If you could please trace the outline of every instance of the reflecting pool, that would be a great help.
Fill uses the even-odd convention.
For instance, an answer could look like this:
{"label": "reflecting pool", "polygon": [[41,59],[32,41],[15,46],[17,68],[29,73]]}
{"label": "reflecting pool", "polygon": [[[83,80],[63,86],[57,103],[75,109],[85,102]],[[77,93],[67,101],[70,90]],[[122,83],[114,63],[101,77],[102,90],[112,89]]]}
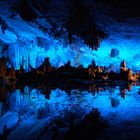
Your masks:
{"label": "reflecting pool", "polygon": [[[13,90],[9,90],[4,86],[0,88],[0,132],[1,138],[3,134],[5,126],[8,131],[6,138],[15,140],[16,139],[48,139],[46,140],[55,139],[65,139],[64,135],[71,129],[71,125],[75,126],[79,125],[85,118],[89,114],[94,110],[94,114],[97,111],[99,114],[100,120],[104,120],[106,125],[97,137],[96,135],[96,139],[126,139],[124,138],[130,139],[134,138],[138,139],[139,135],[137,130],[140,130],[140,85],[137,83],[132,83],[129,87],[117,86],[109,86],[109,85],[105,87],[101,85],[97,87],[90,85],[86,88],[82,89],[78,88],[66,90],[64,89],[48,87],[40,87],[36,88],[25,86],[22,88]],[[87,128],[89,125],[87,122]]]}

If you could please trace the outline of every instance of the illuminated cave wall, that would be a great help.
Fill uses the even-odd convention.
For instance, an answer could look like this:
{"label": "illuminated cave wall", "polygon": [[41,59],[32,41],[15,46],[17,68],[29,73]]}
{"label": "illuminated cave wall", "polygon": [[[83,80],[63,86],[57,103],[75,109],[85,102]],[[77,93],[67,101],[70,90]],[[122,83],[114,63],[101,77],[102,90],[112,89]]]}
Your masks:
{"label": "illuminated cave wall", "polygon": [[[36,68],[41,65],[46,57],[49,56],[51,64],[55,67],[58,67],[65,64],[68,60],[70,60],[72,65],[76,67],[81,64],[85,67],[87,67],[91,62],[94,58],[96,65],[103,66],[110,66],[112,63],[116,69],[117,70],[119,70],[120,63],[122,60],[126,60],[127,66],[131,68],[135,71],[140,69],[140,56],[139,51],[140,53],[139,45],[138,41],[121,39],[117,42],[113,43],[109,40],[103,40],[100,47],[97,51],[95,50],[92,51],[88,46],[83,43],[83,41],[78,38],[77,37],[77,42],[70,45],[69,44],[66,38],[55,39],[48,35],[48,39],[46,39],[42,40],[40,44],[39,44],[37,39],[32,40],[26,40],[22,41],[17,39],[17,42],[13,43],[9,45],[7,50],[2,53],[1,52],[1,57],[4,56],[9,58],[10,64],[14,66],[18,70],[22,64],[26,70],[29,70],[29,65],[30,65],[34,68]],[[113,49],[117,49],[119,53],[117,56],[111,57],[111,50]],[[3,51],[2,46],[1,47],[1,51]],[[12,34],[9,35],[9,39],[11,35]]]}
{"label": "illuminated cave wall", "polygon": [[[110,33],[110,34],[114,40],[109,39],[109,37],[106,39],[101,41],[100,48],[96,51],[92,51],[88,46],[84,44],[84,41],[79,38],[75,35],[73,35],[73,44],[70,45],[69,43],[67,30],[64,27],[63,29],[61,37],[58,38],[53,36],[52,26],[46,19],[42,17],[36,18],[34,22],[27,22],[22,19],[18,14],[13,11],[10,11],[9,5],[5,5],[1,1],[0,6],[0,57],[4,56],[9,60],[6,64],[10,67],[11,65],[15,67],[15,69],[19,69],[21,64],[28,72],[30,64],[34,69],[41,65],[46,57],[49,56],[51,63],[54,67],[58,67],[65,64],[69,60],[71,61],[71,65],[76,67],[81,64],[86,68],[91,62],[94,59],[97,65],[102,66],[108,66],[112,64],[115,66],[116,70],[119,70],[120,63],[123,59],[127,61],[127,66],[131,68],[135,71],[140,69],[140,51],[139,47],[140,41],[134,39],[132,40],[117,36],[117,37]],[[117,49],[118,55],[111,57],[111,49]],[[121,27],[116,24],[113,27],[119,29]],[[125,26],[120,26],[125,30]],[[60,30],[58,26],[58,31]],[[43,28],[48,29],[44,30]]]}
{"label": "illuminated cave wall", "polygon": [[[132,40],[119,38],[115,40],[117,41],[116,42],[112,42],[112,41],[108,39],[101,42],[101,47],[98,49],[99,50],[94,52],[95,56],[95,58],[94,56],[97,65],[101,65],[110,66],[108,65],[113,64],[118,71],[120,64],[120,62],[123,60],[125,60],[127,65],[127,67],[131,68],[134,71],[139,71],[140,69],[140,51],[139,47],[140,41],[136,40]],[[111,57],[111,50],[113,49],[117,49],[119,53],[117,56],[113,57]]]}

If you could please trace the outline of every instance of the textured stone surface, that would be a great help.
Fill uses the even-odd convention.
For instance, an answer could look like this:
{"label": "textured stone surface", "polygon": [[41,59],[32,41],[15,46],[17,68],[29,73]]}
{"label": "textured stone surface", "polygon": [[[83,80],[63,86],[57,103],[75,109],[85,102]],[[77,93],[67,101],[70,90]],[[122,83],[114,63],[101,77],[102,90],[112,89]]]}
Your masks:
{"label": "textured stone surface", "polygon": [[[29,64],[33,67],[37,67],[43,62],[45,57],[49,56],[52,64],[57,67],[64,64],[69,60],[71,61],[73,66],[76,66],[82,63],[85,67],[92,62],[92,59],[94,59],[98,65],[103,65],[108,66],[111,64],[115,64],[117,68],[120,62],[125,59],[128,64],[128,66],[134,69],[139,69],[139,56],[137,60],[136,54],[139,54],[139,47],[140,25],[139,27],[140,18],[138,5],[135,0],[131,3],[124,0],[123,1],[109,0],[71,0],[73,1],[67,0],[33,0],[1,0],[0,3],[0,48],[1,46],[0,52],[1,56],[7,57],[9,60],[9,66],[13,65],[17,70],[22,64],[27,71],[29,68]],[[112,48],[116,48],[119,52],[119,55],[110,59],[110,53]],[[90,48],[98,51],[92,51]]]}

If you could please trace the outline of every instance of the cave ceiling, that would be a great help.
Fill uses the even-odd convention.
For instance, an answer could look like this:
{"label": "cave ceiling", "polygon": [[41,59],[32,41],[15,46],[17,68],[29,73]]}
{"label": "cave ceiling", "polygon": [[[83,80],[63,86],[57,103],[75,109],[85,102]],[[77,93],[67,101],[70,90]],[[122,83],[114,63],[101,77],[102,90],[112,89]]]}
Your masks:
{"label": "cave ceiling", "polygon": [[[139,37],[139,32],[140,24],[139,26],[140,18],[140,10],[138,1],[134,0],[129,1],[125,0],[58,0],[9,0],[11,1],[5,0],[0,0],[0,21],[2,33],[6,30],[9,30],[18,36],[18,32],[17,34],[15,28],[8,24],[7,18],[14,20],[18,15],[24,21],[30,24],[37,26],[39,30],[46,32],[49,31],[53,36],[58,37],[60,36],[65,28],[68,33],[68,37],[70,44],[73,40],[73,35],[77,36],[84,40],[85,44],[89,45],[91,48],[96,49],[99,47],[100,40],[104,38],[110,38],[110,40],[115,41],[114,37],[122,36],[123,37],[130,38]],[[45,26],[48,22],[51,26]],[[41,18],[44,23],[41,23]]]}
{"label": "cave ceiling", "polygon": [[140,41],[140,6],[139,1],[133,0],[64,0],[0,0],[0,58],[4,56],[7,59],[9,67],[13,66],[17,69],[19,69],[21,65],[28,71],[30,66],[36,68],[41,65],[46,57],[50,57],[51,64],[56,67],[63,65],[70,59],[72,66],[76,67],[80,65],[87,67],[94,59],[97,65],[106,66],[114,65],[119,70],[120,63],[122,60],[126,60],[127,66],[131,68],[135,71],[140,69],[140,51],[139,47]]}

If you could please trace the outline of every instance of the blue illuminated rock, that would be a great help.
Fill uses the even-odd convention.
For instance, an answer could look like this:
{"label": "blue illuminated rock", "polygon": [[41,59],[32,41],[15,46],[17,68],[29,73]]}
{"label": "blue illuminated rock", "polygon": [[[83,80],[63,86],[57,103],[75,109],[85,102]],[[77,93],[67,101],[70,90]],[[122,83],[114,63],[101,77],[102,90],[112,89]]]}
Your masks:
{"label": "blue illuminated rock", "polygon": [[112,58],[118,56],[119,55],[119,51],[118,50],[113,48],[111,51],[111,54],[110,55]]}
{"label": "blue illuminated rock", "polygon": [[[140,52],[139,47],[140,42],[139,39],[139,32],[140,27],[134,24],[139,23],[140,19],[139,18],[133,19],[126,19],[123,23],[115,22],[117,21],[107,14],[103,13],[99,10],[96,11],[94,16],[95,16],[97,27],[103,30],[108,36],[106,39],[100,40],[100,46],[97,51],[90,49],[88,45],[84,43],[84,38],[79,36],[78,37],[76,33],[72,35],[73,42],[69,45],[68,33],[68,29],[63,26],[67,17],[69,12],[69,8],[67,9],[64,7],[68,4],[63,1],[57,1],[55,0],[48,3],[48,7],[53,7],[57,6],[59,10],[56,17],[56,13],[55,9],[48,9],[48,13],[42,15],[43,11],[32,7],[33,12],[37,14],[36,18],[30,21],[25,20],[18,11],[11,10],[15,2],[19,0],[13,0],[9,1],[7,0],[3,1],[0,1],[0,20],[1,18],[0,27],[0,39],[5,45],[0,44],[0,57],[4,56],[10,59],[8,65],[9,67],[13,66],[18,70],[22,64],[25,70],[28,71],[30,70],[29,66],[31,65],[33,68],[37,68],[44,62],[45,57],[50,57],[50,61],[53,67],[58,67],[63,65],[69,60],[71,61],[71,65],[77,67],[80,65],[82,65],[87,68],[91,63],[93,59],[97,65],[102,66],[109,66],[113,64],[117,71],[119,69],[120,61],[125,60],[128,67],[135,71],[140,70],[140,61],[139,57],[137,57]],[[77,30],[83,32],[81,31],[86,29],[80,28],[80,24],[78,24]],[[4,49],[4,46],[8,46],[8,49]],[[37,7],[43,3],[39,2]],[[90,38],[87,33],[86,38]],[[88,24],[89,20],[84,22]],[[28,4],[33,5],[29,1]],[[28,11],[23,9],[24,12]],[[84,27],[84,23],[81,23]],[[66,11],[64,14],[63,10]],[[82,33],[79,34],[82,35]]]}

